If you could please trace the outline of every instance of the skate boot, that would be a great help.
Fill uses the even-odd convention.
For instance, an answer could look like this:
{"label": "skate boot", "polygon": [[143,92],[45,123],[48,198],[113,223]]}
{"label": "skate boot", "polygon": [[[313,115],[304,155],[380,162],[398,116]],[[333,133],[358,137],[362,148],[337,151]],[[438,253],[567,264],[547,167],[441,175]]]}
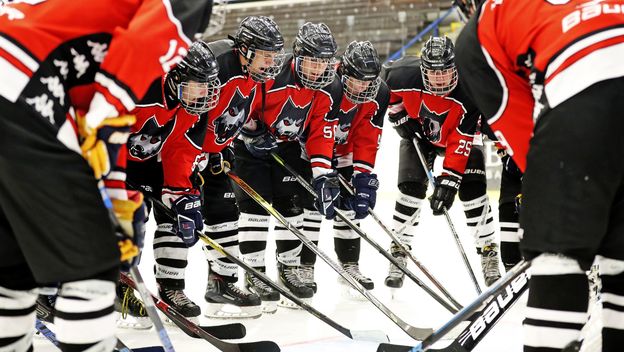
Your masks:
{"label": "skate boot", "polygon": [[[313,288],[307,286],[301,279],[299,273],[299,267],[295,266],[288,266],[278,262],[278,275],[281,283],[285,287],[298,298],[303,299],[306,303],[310,303],[310,298],[312,298],[314,294]],[[284,307],[296,309],[300,307],[293,302],[284,297],[283,297],[279,304]]]}
{"label": "skate boot", "polygon": [[[179,313],[189,320],[196,324],[199,322],[198,316],[202,313],[200,307],[188,298],[182,289],[168,288],[159,287],[159,295],[161,299]],[[172,322],[167,319],[167,322],[172,323]]]}
{"label": "skate boot", "polygon": [[246,293],[236,286],[236,283],[229,279],[217,274],[211,273],[209,276],[206,292],[204,297],[208,304],[208,308],[204,315],[210,318],[256,318],[260,317],[262,313],[262,309],[260,297],[253,293]]}
{"label": "skate boot", "polygon": [[[359,264],[356,262],[351,262],[347,263],[342,263],[342,266],[345,271],[358,282],[367,290],[371,290],[374,289],[374,282],[369,278],[362,274],[359,268]],[[348,285],[348,283],[342,279],[344,283]]]}
{"label": "skate boot", "polygon": [[117,320],[117,326],[121,328],[140,329],[150,329],[153,325],[151,320],[148,316],[143,302],[136,297],[133,289],[126,285],[119,282],[116,287],[116,292],[115,309],[119,314]]}
{"label": "skate boot", "polygon": [[[403,286],[404,276],[405,275],[398,267],[391,263],[390,264],[389,273],[385,280],[385,286],[392,288],[400,288]],[[407,265],[406,255],[396,243],[392,243],[390,250],[391,254],[403,268]],[[406,246],[406,249],[410,250],[409,246]]]}
{"label": "skate boot", "polygon": [[[263,313],[275,313],[277,309],[277,303],[280,299],[280,295],[279,292],[275,290],[248,272],[245,272],[245,287],[251,292],[257,295],[261,299],[262,305],[262,309]],[[254,268],[263,273],[267,270],[263,267],[258,268]]]}
{"label": "skate boot", "polygon": [[499,279],[502,277],[499,270],[499,261],[498,246],[494,243],[491,244],[485,246],[481,249],[477,249],[478,254],[481,255],[481,262],[484,280],[485,284],[489,287]]}
{"label": "skate boot", "polygon": [[316,293],[317,291],[317,284],[314,280],[314,266],[312,265],[301,265],[298,270],[299,270],[299,276],[302,282],[307,286],[313,289],[313,292]]}

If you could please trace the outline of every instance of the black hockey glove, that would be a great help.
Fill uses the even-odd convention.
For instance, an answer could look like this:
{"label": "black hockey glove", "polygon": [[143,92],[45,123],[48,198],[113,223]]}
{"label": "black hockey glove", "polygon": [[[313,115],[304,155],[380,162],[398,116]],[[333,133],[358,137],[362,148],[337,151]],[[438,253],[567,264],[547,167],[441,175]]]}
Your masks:
{"label": "black hockey glove", "polygon": [[116,232],[119,247],[121,255],[121,271],[128,272],[130,268],[137,264],[144,244],[145,230],[145,224],[148,218],[147,210],[143,200],[143,194],[138,191],[126,191],[128,200],[111,199],[113,212],[118,221],[121,229]]}
{"label": "black hockey glove", "polygon": [[368,214],[368,210],[374,208],[376,201],[376,193],[379,186],[379,182],[376,174],[370,173],[357,173],[352,178],[352,184],[356,194],[348,198],[346,206],[355,212],[355,219],[364,219]]}
{"label": "black hockey glove", "polygon": [[275,138],[263,123],[258,123],[256,130],[251,131],[243,128],[241,132],[241,137],[248,151],[256,158],[267,158],[269,154],[277,149],[277,142]]}
{"label": "black hockey glove", "polygon": [[231,148],[227,147],[220,152],[216,153],[210,153],[208,156],[208,168],[211,174],[217,175],[223,172],[225,167],[231,168],[231,161],[234,157]]}
{"label": "black hockey glove", "polygon": [[422,139],[421,126],[419,122],[415,119],[410,117],[405,110],[403,110],[397,113],[389,113],[388,120],[401,138],[407,139],[411,139],[415,137]]}
{"label": "black hockey glove", "polygon": [[184,242],[188,247],[192,247],[198,240],[195,230],[199,231],[203,230],[203,217],[201,211],[202,207],[200,195],[192,194],[182,194],[168,191],[163,193],[163,202],[168,205],[169,205],[176,215],[173,228],[176,233]]}
{"label": "black hockey glove", "polygon": [[315,207],[321,215],[323,215],[328,219],[333,219],[336,215],[334,207],[338,205],[340,190],[340,184],[337,175],[339,174],[335,171],[317,177],[313,180],[312,185],[316,192],[317,196],[315,200]]}
{"label": "black hockey glove", "polygon": [[430,198],[430,205],[434,215],[442,215],[444,209],[448,210],[452,205],[460,185],[460,179],[455,176],[444,174],[436,177],[436,183],[433,194]]}

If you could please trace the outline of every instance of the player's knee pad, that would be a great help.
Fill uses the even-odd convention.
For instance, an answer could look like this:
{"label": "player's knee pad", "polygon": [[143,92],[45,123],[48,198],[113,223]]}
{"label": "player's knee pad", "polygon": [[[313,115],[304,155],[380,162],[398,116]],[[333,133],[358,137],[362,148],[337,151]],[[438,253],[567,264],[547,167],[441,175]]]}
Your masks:
{"label": "player's knee pad", "polygon": [[37,293],[35,289],[27,290],[15,290],[0,286],[0,317],[1,320],[8,324],[3,324],[3,329],[0,329],[0,351],[26,351],[30,345],[31,339],[25,339],[20,336],[27,335],[32,337],[32,331],[35,318],[35,312],[34,308],[37,297]]}
{"label": "player's knee pad", "polygon": [[426,184],[415,182],[404,182],[398,185],[399,191],[403,194],[421,199],[425,199],[427,187]]}
{"label": "player's knee pad", "polygon": [[610,276],[620,275],[624,273],[624,261],[622,260],[615,259],[604,257],[599,255],[597,257],[599,265],[601,275],[612,275]]}
{"label": "player's knee pad", "polygon": [[292,197],[278,197],[273,200],[273,205],[277,211],[279,211],[283,216],[288,217],[294,217],[303,214],[303,208],[301,208],[296,200]]}
{"label": "player's knee pad", "polygon": [[532,259],[531,274],[536,276],[555,275],[584,274],[585,272],[581,267],[578,260],[561,254],[549,253],[543,253]]}
{"label": "player's knee pad", "polygon": [[252,199],[245,199],[238,202],[238,206],[241,213],[244,213],[260,215],[268,215],[266,211],[255,201]]}

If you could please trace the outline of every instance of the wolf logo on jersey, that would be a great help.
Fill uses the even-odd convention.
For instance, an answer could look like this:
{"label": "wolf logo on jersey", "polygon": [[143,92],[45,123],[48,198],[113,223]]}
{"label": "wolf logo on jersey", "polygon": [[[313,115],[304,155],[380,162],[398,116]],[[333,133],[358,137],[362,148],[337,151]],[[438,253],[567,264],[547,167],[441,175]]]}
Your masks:
{"label": "wolf logo on jersey", "polygon": [[441,132],[442,126],[448,115],[449,111],[438,114],[427,107],[427,106],[423,100],[418,114],[421,119],[423,130],[427,138],[431,142],[436,143],[440,142],[441,138]]}
{"label": "wolf logo on jersey", "polygon": [[228,108],[214,122],[214,127],[213,131],[215,136],[215,142],[219,145],[225,144],[232,138],[236,136],[241,129],[248,115],[254,92],[253,90],[248,98],[243,95],[237,87],[228,105]]}
{"label": "wolf logo on jersey", "polygon": [[306,119],[308,113],[311,107],[311,102],[304,106],[298,106],[293,102],[291,97],[289,96],[272,127],[275,128],[277,136],[281,137],[285,137],[289,140],[296,140],[302,132],[302,128]]}
{"label": "wolf logo on jersey", "polygon": [[138,132],[130,135],[128,142],[128,149],[131,156],[141,160],[146,160],[158,154],[162,148],[164,142],[170,134],[173,128],[175,119],[171,119],[164,126],[159,126],[155,117],[149,117]]}
{"label": "wolf logo on jersey", "polygon": [[337,115],[339,122],[337,129],[335,133],[335,144],[346,144],[347,142],[349,131],[351,127],[351,124],[357,112],[357,104],[350,110],[345,112],[342,108],[338,111]]}

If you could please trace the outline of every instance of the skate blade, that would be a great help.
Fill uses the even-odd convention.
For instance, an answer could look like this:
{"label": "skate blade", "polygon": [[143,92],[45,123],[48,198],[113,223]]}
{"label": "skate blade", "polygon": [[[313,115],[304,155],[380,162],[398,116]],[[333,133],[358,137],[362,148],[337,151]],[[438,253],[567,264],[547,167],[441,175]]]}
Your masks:
{"label": "skate blade", "polygon": [[277,310],[277,301],[262,301],[262,306],[261,304],[262,310],[262,312],[265,314],[274,314]]}
{"label": "skate blade", "polygon": [[[368,299],[357,290],[347,283],[343,281],[341,283],[342,288],[341,292],[343,297],[344,298],[357,301],[367,301]],[[372,292],[372,290],[367,290],[367,292]]]}
{"label": "skate blade", "polygon": [[127,329],[146,330],[152,328],[153,324],[149,317],[141,317],[127,316],[124,318],[118,313],[116,324],[118,328]]}
{"label": "skate blade", "polygon": [[208,305],[206,312],[203,315],[209,318],[224,319],[252,319],[259,318],[262,314],[262,306],[259,305],[257,306],[239,307],[231,304],[224,304],[212,303]]}
{"label": "skate blade", "polygon": [[[290,309],[302,309],[301,307],[289,299],[285,297],[281,297],[280,302],[279,300],[278,306]],[[301,298],[299,299],[309,305],[310,303],[311,305],[312,298]]]}

